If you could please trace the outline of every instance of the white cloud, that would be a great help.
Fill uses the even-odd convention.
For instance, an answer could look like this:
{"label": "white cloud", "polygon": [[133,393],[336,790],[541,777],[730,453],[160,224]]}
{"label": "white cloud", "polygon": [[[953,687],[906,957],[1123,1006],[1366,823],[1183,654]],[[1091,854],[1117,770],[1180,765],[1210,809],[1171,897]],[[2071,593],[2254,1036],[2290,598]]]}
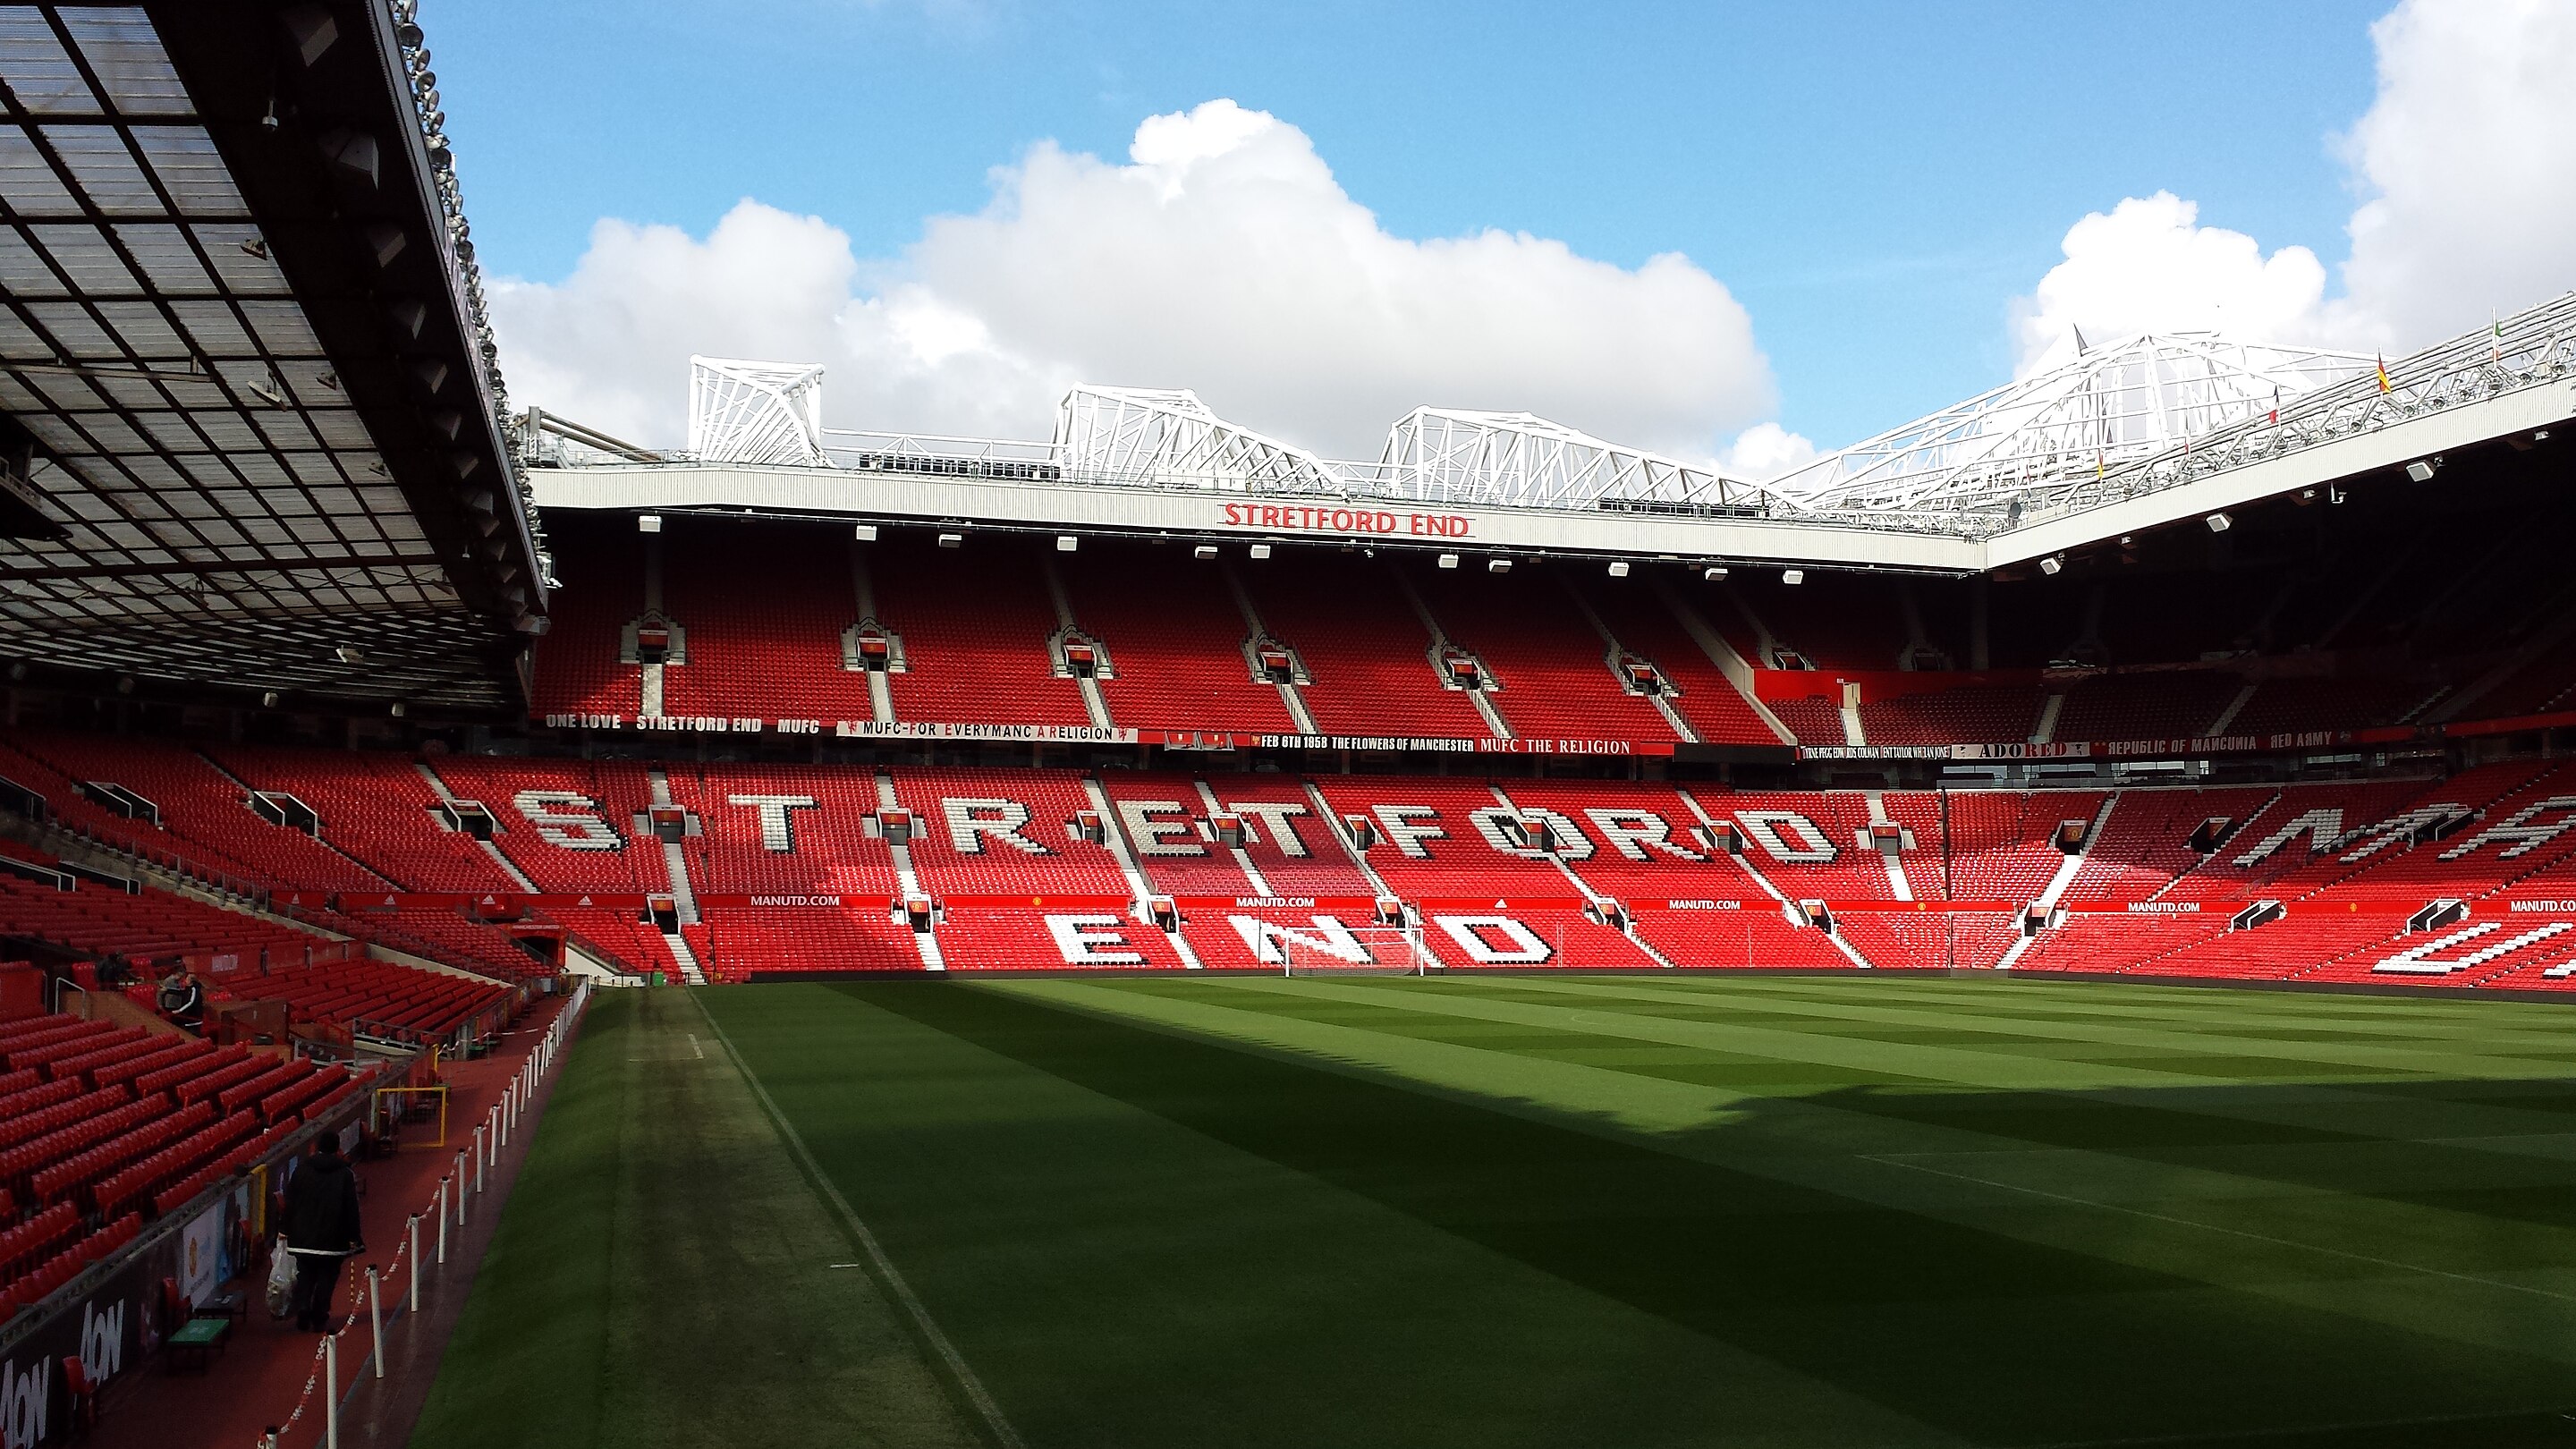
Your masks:
{"label": "white cloud", "polygon": [[1755,482],[1766,482],[1781,476],[1816,458],[1818,451],[1814,442],[1773,422],[1764,422],[1744,431],[1718,457],[1719,470],[1727,476]]}
{"label": "white cloud", "polygon": [[2014,321],[2017,374],[2026,374],[2065,356],[2079,327],[2095,342],[2145,331],[2218,330],[2249,339],[2302,342],[2321,330],[2318,315],[2325,289],[2326,269],[2309,249],[2292,245],[2265,256],[2255,239],[2240,232],[2196,225],[2197,205],[2161,191],[2152,197],[2123,199],[2110,213],[2091,213],[2072,227],[2062,243],[2065,259],[2044,276],[2031,296],[2017,300]]}
{"label": "white cloud", "polygon": [[521,399],[654,444],[678,441],[690,352],[826,363],[825,404],[832,425],[1043,436],[1056,400],[1072,381],[1193,388],[1221,415],[1328,453],[1374,457],[1390,423],[1417,404],[1531,411],[1620,442],[1696,457],[1773,407],[1772,380],[1743,308],[1715,278],[1675,253],[1629,269],[1579,256],[1561,242],[1501,230],[1427,241],[1394,237],[1340,188],[1301,130],[1223,99],[1142,122],[1123,165],[1041,143],[995,174],[993,200],[976,215],[934,217],[903,257],[862,263],[836,228],[745,200],[702,241],[671,228],[602,221],[574,273],[560,284],[509,281],[494,289],[504,364]]}
{"label": "white cloud", "polygon": [[2375,102],[2339,144],[2361,202],[2350,219],[2341,295],[2328,298],[2326,269],[2307,246],[2283,246],[2268,254],[2247,234],[2198,224],[2196,204],[2162,192],[2083,217],[2064,237],[2064,259],[2011,308],[2018,371],[2028,373],[2066,345],[2075,326],[2096,340],[2146,330],[2220,328],[2243,338],[2402,352],[2478,327],[2491,314],[2520,310],[2576,286],[2576,83],[2576,8],[2554,0],[2407,0],[2371,29],[2379,59]]}

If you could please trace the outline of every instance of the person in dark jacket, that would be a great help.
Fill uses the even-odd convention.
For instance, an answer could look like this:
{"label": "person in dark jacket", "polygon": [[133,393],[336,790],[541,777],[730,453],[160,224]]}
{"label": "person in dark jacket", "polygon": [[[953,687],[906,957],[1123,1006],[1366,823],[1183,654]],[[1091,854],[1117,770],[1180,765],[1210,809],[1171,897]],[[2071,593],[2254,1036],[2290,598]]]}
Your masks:
{"label": "person in dark jacket", "polygon": [[296,1273],[290,1297],[299,1330],[327,1332],[338,1278],[346,1259],[364,1248],[355,1172],[340,1154],[336,1132],[315,1140],[309,1157],[298,1166],[285,1191],[284,1223],[287,1249],[296,1260]]}

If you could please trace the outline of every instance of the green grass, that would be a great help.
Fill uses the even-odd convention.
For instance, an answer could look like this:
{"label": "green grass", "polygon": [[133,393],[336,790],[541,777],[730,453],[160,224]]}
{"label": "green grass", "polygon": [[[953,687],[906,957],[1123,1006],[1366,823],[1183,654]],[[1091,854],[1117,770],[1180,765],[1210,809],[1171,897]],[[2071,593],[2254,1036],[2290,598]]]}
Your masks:
{"label": "green grass", "polygon": [[[1944,979],[1513,978],[1341,980],[1170,978],[763,986],[611,999],[583,1033],[416,1444],[952,1443],[981,1429],[960,1388],[872,1274],[827,1266],[864,1254],[727,1060],[718,1028],[1022,1440],[1032,1447],[2232,1444],[2275,1446],[2576,1443],[2576,1017],[2525,1004]],[[756,1252],[739,1243],[736,1189],[763,1205]]]}

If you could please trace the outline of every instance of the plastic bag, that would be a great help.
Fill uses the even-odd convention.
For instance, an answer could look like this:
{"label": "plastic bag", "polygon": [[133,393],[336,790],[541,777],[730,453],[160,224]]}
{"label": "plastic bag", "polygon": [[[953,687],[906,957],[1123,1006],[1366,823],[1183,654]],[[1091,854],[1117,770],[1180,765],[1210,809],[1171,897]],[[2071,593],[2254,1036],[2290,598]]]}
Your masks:
{"label": "plastic bag", "polygon": [[266,1306],[273,1317],[282,1318],[289,1314],[292,1287],[295,1274],[293,1256],[289,1251],[286,1238],[282,1234],[276,1239],[265,1289]]}

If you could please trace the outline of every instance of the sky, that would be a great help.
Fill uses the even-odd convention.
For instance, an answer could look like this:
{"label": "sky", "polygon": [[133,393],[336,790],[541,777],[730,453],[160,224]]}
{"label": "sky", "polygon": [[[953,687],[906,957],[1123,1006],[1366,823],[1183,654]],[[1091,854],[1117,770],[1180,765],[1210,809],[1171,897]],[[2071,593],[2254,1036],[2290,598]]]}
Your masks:
{"label": "sky", "polygon": [[2096,4],[1112,4],[1075,0],[420,0],[513,397],[656,446],[683,442],[689,353],[825,364],[825,422],[840,428],[1042,437],[1071,382],[1193,388],[1218,414],[1334,456],[1374,457],[1388,425],[1416,404],[1531,411],[1606,437],[1762,476],[2010,380],[2068,338],[2212,325],[2244,338],[2402,353],[2576,286],[2576,6],[2545,0]]}

